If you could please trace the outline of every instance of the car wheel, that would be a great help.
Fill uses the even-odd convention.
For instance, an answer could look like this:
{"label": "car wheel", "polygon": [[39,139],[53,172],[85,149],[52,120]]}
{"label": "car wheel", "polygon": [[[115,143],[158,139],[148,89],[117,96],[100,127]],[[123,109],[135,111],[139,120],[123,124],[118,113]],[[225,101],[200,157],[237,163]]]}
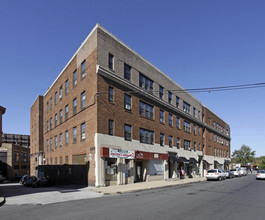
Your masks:
{"label": "car wheel", "polygon": [[220,181],[222,180],[221,176],[217,179]]}

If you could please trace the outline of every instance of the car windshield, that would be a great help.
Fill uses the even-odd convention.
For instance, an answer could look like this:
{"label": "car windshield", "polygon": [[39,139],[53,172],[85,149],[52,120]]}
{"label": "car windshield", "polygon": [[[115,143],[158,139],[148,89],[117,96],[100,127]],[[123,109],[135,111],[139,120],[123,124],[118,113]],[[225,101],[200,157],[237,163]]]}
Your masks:
{"label": "car windshield", "polygon": [[217,170],[209,170],[208,173],[213,173],[217,172]]}
{"label": "car windshield", "polygon": [[265,171],[264,170],[260,170],[260,171],[257,172],[259,173],[265,173]]}

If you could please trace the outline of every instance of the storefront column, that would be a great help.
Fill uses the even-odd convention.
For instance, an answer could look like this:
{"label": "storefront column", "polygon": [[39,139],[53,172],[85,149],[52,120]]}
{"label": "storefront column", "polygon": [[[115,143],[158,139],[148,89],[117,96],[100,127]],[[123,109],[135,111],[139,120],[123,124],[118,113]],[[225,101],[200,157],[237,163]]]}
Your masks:
{"label": "storefront column", "polygon": [[125,184],[125,159],[123,158],[117,158],[118,169],[117,182],[118,185],[122,185]]}
{"label": "storefront column", "polygon": [[204,175],[203,164],[203,160],[201,160],[199,164],[200,167],[199,172],[201,177],[205,176]]}
{"label": "storefront column", "polygon": [[95,186],[105,186],[105,171],[104,162],[104,158],[99,157],[97,158],[96,159],[96,181]]}
{"label": "storefront column", "polygon": [[164,160],[164,180],[168,180],[169,178],[169,166],[168,168],[169,165],[167,160]]}

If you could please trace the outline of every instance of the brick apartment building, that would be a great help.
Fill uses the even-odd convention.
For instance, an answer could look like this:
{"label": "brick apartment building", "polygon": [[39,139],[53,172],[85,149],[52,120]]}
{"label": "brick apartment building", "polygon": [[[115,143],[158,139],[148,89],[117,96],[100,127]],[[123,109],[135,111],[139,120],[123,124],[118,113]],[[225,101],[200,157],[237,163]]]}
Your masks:
{"label": "brick apartment building", "polygon": [[4,107],[0,106],[0,148],[2,144],[2,132],[3,134],[2,129],[2,115],[5,113],[6,109]]}
{"label": "brick apartment building", "polygon": [[2,136],[2,143],[10,143],[14,144],[28,148],[30,148],[30,135],[16,134],[11,134],[3,133]]}
{"label": "brick apartment building", "polygon": [[36,166],[40,165],[71,164],[88,165],[88,185],[104,186],[115,184],[123,184],[160,179],[177,178],[180,169],[184,168],[186,175],[203,175],[206,169],[216,167],[222,167],[230,161],[230,132],[229,125],[219,118],[179,85],[101,26],[97,24],[45,94],[38,97],[31,107],[31,174],[35,174]]}

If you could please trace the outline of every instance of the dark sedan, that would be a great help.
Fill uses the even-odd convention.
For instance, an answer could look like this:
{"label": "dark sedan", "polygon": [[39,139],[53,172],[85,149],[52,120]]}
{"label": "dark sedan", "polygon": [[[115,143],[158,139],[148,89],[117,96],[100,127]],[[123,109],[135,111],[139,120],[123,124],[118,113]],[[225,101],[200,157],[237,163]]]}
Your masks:
{"label": "dark sedan", "polygon": [[225,171],[226,175],[227,176],[225,177],[230,179],[235,177],[236,176],[232,173],[234,172],[229,171]]}

